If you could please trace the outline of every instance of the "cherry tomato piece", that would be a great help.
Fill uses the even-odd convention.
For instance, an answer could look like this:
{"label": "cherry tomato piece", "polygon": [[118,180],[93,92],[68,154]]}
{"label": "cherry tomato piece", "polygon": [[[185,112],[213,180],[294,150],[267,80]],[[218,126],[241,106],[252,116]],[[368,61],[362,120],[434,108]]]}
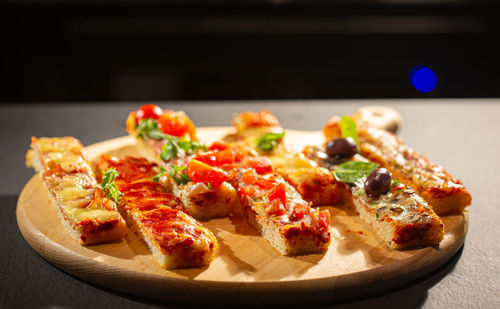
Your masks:
{"label": "cherry tomato piece", "polygon": [[136,124],[138,124],[139,120],[152,118],[153,119],[159,119],[163,112],[161,108],[159,106],[152,104],[147,104],[145,105],[144,105],[138,109],[135,115],[136,120]]}
{"label": "cherry tomato piece", "polygon": [[267,157],[261,156],[258,156],[254,157],[247,157],[245,161],[245,165],[256,170],[257,173],[262,174],[272,172],[272,164],[271,160]]}
{"label": "cherry tomato piece", "polygon": [[275,215],[280,216],[286,213],[286,209],[282,203],[277,199],[276,199],[272,201],[268,207],[266,207],[266,212],[270,215]]}
{"label": "cherry tomato piece", "polygon": [[296,204],[294,208],[290,217],[291,221],[292,219],[293,221],[303,219],[308,209],[308,205],[306,204]]}
{"label": "cherry tomato piece", "polygon": [[217,157],[215,153],[213,152],[205,152],[207,153],[202,153],[197,155],[194,159],[209,165],[212,166],[217,166]]}
{"label": "cherry tomato piece", "polygon": [[189,122],[184,117],[180,115],[176,115],[175,112],[169,111],[171,112],[166,112],[161,115],[158,119],[158,127],[163,133],[178,137],[181,137],[188,133],[189,129]]}
{"label": "cherry tomato piece", "polygon": [[255,186],[251,185],[246,185],[248,186],[244,186],[240,187],[240,193],[247,196],[251,197],[255,195],[257,192],[257,190]]}
{"label": "cherry tomato piece", "polygon": [[220,186],[222,183],[228,179],[228,175],[223,171],[217,168],[215,168],[205,163],[193,159],[188,163],[187,168],[187,174],[190,179],[194,182],[202,182],[208,185],[210,184],[211,186],[216,187]]}
{"label": "cherry tomato piece", "polygon": [[228,144],[227,144],[223,142],[217,141],[213,143],[212,144],[209,148],[209,150],[224,150],[228,148],[229,147]]}
{"label": "cherry tomato piece", "polygon": [[241,182],[245,184],[255,184],[257,180],[257,176],[254,170],[252,169],[246,169],[241,175]]}
{"label": "cherry tomato piece", "polygon": [[328,228],[328,227],[330,223],[330,214],[328,210],[324,210],[326,211],[321,211],[319,214],[319,224],[321,228]]}
{"label": "cherry tomato piece", "polygon": [[276,199],[280,200],[283,205],[286,206],[286,191],[285,186],[283,183],[279,183],[279,184],[273,187],[269,192],[269,200],[272,201]]}

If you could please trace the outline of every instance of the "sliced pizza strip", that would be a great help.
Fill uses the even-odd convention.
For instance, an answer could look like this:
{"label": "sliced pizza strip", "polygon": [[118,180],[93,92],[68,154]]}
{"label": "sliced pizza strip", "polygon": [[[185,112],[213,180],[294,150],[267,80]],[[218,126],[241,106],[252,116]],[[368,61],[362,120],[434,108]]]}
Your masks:
{"label": "sliced pizza strip", "polygon": [[184,267],[196,267],[210,264],[214,257],[214,253],[217,247],[217,241],[213,234],[196,220],[181,210],[183,208],[180,200],[171,193],[167,193],[163,186],[153,181],[153,177],[158,173],[158,166],[141,158],[126,157],[122,159],[114,157],[103,155],[98,166],[100,173],[104,173],[111,168],[118,172],[118,176],[114,179],[114,183],[123,195],[118,205],[120,210],[130,225],[134,226],[136,232],[140,234],[161,266],[168,269]]}
{"label": "sliced pizza strip", "polygon": [[[369,126],[361,122],[357,122],[357,131],[361,153],[370,160],[376,162],[387,169],[402,182],[411,187],[430,204],[435,212],[440,215],[462,213],[465,208],[471,203],[471,195],[465,188],[461,181],[453,177],[442,167],[436,164],[426,157],[420,154],[408,146],[404,144],[402,140],[393,134],[387,131]],[[340,137],[340,123],[338,118],[332,118],[328,124],[323,128],[323,132],[327,140]]]}
{"label": "sliced pizza strip", "polygon": [[[393,179],[388,191],[378,196],[370,196],[366,193],[365,186],[366,176],[357,179],[353,184],[345,184],[344,188],[345,194],[350,200],[362,219],[370,225],[377,235],[385,241],[391,249],[401,249],[410,247],[438,245],[444,237],[444,226],[442,221],[425,201],[412,189]],[[304,149],[304,153],[309,157],[333,172],[338,166],[334,159],[330,158],[321,147],[309,146]],[[367,162],[368,160],[356,154],[352,159],[356,162]]]}
{"label": "sliced pizza strip", "polygon": [[245,141],[249,145],[261,154],[269,157],[272,162],[273,168],[289,182],[293,186],[294,186],[304,199],[313,203],[313,205],[331,205],[343,200],[338,187],[343,185],[337,182],[328,170],[318,166],[317,163],[305,157],[302,153],[294,151],[287,143],[285,133],[275,116],[267,110],[259,112],[247,112],[235,115],[233,118],[233,123],[237,131],[238,138]]}
{"label": "sliced pizza strip", "polygon": [[[234,187],[226,181],[228,178],[226,173],[219,169],[207,165],[197,166],[195,156],[192,155],[187,157],[177,159],[163,164],[164,168],[158,176],[159,182],[166,188],[170,188],[174,195],[180,198],[185,210],[196,219],[204,221],[214,218],[226,217],[233,212],[234,207],[238,202],[238,196]],[[191,174],[192,180],[187,176],[187,170],[197,175]],[[198,182],[198,178],[203,179]]]}
{"label": "sliced pizza strip", "polygon": [[[130,112],[126,122],[126,128],[130,135],[137,140],[142,156],[153,162],[158,162],[167,161],[193,153],[196,149],[203,148],[203,145],[199,144],[196,134],[196,129],[193,123],[183,111],[163,110],[157,106],[152,104],[148,104],[143,106],[134,112]],[[172,151],[171,153],[162,155],[165,149]]]}
{"label": "sliced pizza strip", "polygon": [[125,237],[127,230],[125,222],[118,212],[115,202],[111,199],[107,195],[97,183],[90,166],[85,157],[81,143],[73,137],[41,138],[32,137],[31,149],[26,156],[26,163],[28,167],[32,167],[38,172],[49,192],[49,197],[52,205],[56,207],[57,213],[65,227],[76,241],[83,245],[90,245],[108,242],[120,241]]}
{"label": "sliced pizza strip", "polygon": [[328,249],[331,238],[329,230],[330,214],[327,210],[312,209],[310,202],[304,200],[293,186],[289,185],[281,175],[273,171],[271,161],[266,157],[258,155],[254,150],[243,143],[234,143],[230,144],[216,143],[210,147],[211,151],[199,154],[187,163],[186,176],[194,183],[202,183],[208,186],[217,186],[226,181],[230,183],[238,191],[241,210],[246,216],[250,222],[274,248],[284,255],[292,255],[323,252]]}
{"label": "sliced pizza strip", "polygon": [[194,155],[208,149],[197,141],[196,128],[190,119],[181,111],[162,110],[157,106],[149,104],[142,107],[135,112],[131,112],[127,120],[127,131],[137,140],[143,156],[169,170],[160,179],[160,183],[176,196],[180,198],[187,212],[198,220],[206,220],[217,217],[224,217],[230,214],[238,199],[236,190],[226,182],[212,186],[202,183],[186,182],[179,178],[174,177],[169,173],[188,168],[187,164]]}

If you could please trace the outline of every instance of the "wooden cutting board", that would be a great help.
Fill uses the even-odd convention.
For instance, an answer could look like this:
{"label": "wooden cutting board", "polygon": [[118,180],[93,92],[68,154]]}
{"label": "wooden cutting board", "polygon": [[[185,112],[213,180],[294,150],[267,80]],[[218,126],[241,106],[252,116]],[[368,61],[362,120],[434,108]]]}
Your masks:
{"label": "wooden cutting board", "polygon": [[[148,297],[189,303],[250,305],[255,304],[300,304],[347,299],[373,294],[405,284],[432,271],[452,257],[462,245],[467,232],[468,214],[443,217],[446,233],[444,239],[439,246],[399,251],[389,249],[352,210],[323,206],[332,214],[331,226],[332,242],[326,254],[316,254],[294,257],[281,256],[249,225],[241,218],[216,219],[203,223],[216,235],[219,245],[215,259],[209,267],[175,270],[171,271],[160,268],[146,246],[137,235],[130,233],[124,242],[84,247],[75,242],[65,230],[47,196],[47,191],[36,174],[25,186],[18,200],[17,217],[19,227],[25,239],[40,255],[59,268],[75,276],[102,287]],[[122,155],[138,155],[134,138],[122,137],[95,144],[86,148],[91,161],[96,162],[101,154]],[[306,144],[321,143],[321,132],[289,131],[286,138],[299,148]],[[218,139],[230,132],[230,128],[199,128],[199,138],[207,143]]]}

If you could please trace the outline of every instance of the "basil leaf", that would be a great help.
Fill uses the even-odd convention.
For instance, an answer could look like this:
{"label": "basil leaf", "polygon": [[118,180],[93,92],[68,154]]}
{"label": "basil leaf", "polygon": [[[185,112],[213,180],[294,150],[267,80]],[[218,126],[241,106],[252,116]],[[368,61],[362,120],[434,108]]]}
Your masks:
{"label": "basil leaf", "polygon": [[358,146],[358,150],[359,148],[358,136],[357,134],[356,125],[354,121],[351,117],[345,115],[341,117],[340,127],[341,131],[341,135],[344,139],[349,137],[353,139]]}
{"label": "basil leaf", "polygon": [[265,151],[269,151],[273,149],[277,144],[277,142],[283,138],[285,134],[285,132],[280,132],[282,133],[267,133],[256,139],[257,147],[259,149]]}
{"label": "basil leaf", "polygon": [[367,176],[372,172],[380,165],[376,164],[378,163],[370,162],[348,161],[338,166],[334,172],[334,177],[339,181],[351,184],[353,184],[359,179],[363,177]]}
{"label": "basil leaf", "polygon": [[118,188],[114,183],[114,181],[119,174],[115,169],[109,169],[104,172],[103,176],[103,180],[100,185],[107,197],[117,203],[118,203],[121,198],[124,194],[120,192]]}

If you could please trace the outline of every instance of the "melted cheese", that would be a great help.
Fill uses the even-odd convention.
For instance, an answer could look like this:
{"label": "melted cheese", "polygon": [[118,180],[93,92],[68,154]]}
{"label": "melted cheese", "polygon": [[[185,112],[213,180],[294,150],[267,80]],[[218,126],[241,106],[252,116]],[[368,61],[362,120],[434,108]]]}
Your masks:
{"label": "melted cheese", "polygon": [[103,222],[110,220],[116,219],[120,218],[118,212],[99,209],[76,208],[69,206],[71,205],[67,204],[63,206],[66,216],[71,220],[78,222],[83,221],[90,219],[94,219]]}
{"label": "melted cheese", "polygon": [[[61,138],[41,138],[36,140],[40,156],[45,172],[42,174],[46,183],[60,206],[65,216],[70,220],[76,223],[89,219],[104,222],[110,219],[119,219],[120,217],[113,202],[106,198],[100,198],[96,199],[95,192],[97,184],[93,176],[90,165],[83,156],[82,147],[79,141],[71,137],[65,137]],[[60,170],[56,169],[59,165]]]}

